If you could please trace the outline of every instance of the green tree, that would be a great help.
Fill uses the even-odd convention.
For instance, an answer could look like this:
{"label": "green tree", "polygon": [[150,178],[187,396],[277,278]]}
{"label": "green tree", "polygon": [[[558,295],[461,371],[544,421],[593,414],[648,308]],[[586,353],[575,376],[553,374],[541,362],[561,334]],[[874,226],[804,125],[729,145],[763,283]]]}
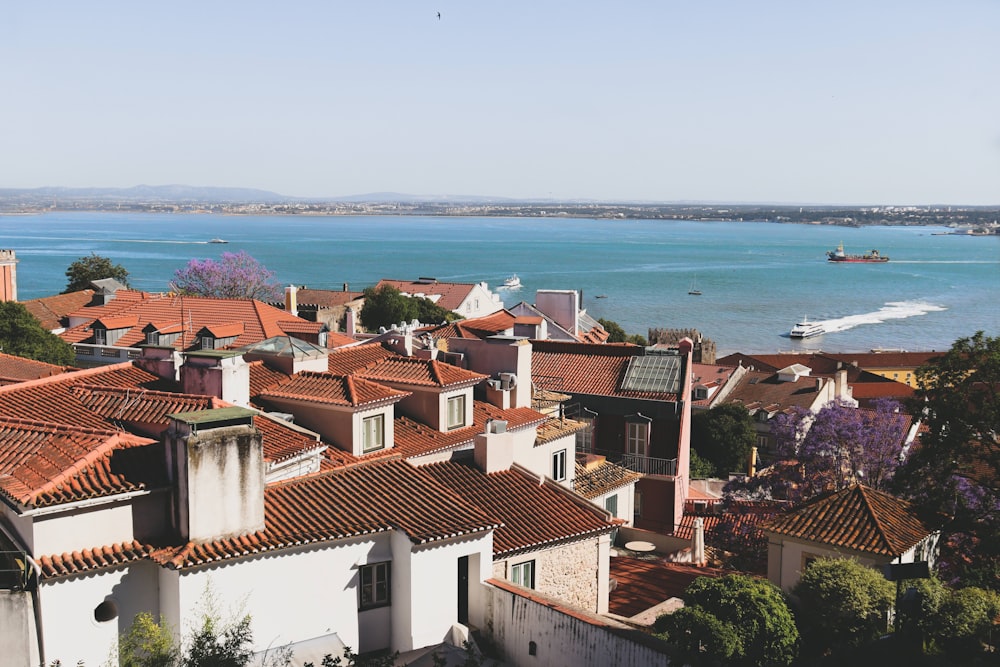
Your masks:
{"label": "green tree", "polygon": [[118,662],[119,667],[173,667],[180,658],[180,652],[170,627],[157,621],[146,611],[135,616],[128,630],[119,637]]}
{"label": "green tree", "polygon": [[626,342],[642,346],[646,346],[647,342],[646,338],[638,334],[627,334],[623,328],[618,323],[614,321],[601,318],[597,322],[610,334],[607,342],[616,343]]}
{"label": "green tree", "polygon": [[982,657],[984,651],[995,653],[1000,637],[992,637],[993,620],[1000,615],[1000,595],[992,591],[974,587],[951,589],[935,577],[906,583],[906,587],[913,590],[906,594],[900,604],[900,623],[907,636],[917,634],[922,641],[923,648],[926,653],[945,657],[951,665],[975,661],[976,657]]}
{"label": "green tree", "polygon": [[696,412],[692,419],[692,446],[696,448],[701,456],[711,462],[717,476],[725,478],[732,472],[741,472],[747,469],[750,453],[756,441],[756,434],[753,419],[743,405],[729,403],[716,406],[709,410]]}
{"label": "green tree", "polygon": [[669,616],[658,619],[656,629],[664,633],[685,652],[697,649],[703,657],[702,665],[715,663],[738,666],[775,666],[791,664],[797,655],[799,636],[792,614],[780,590],[767,581],[743,575],[728,575],[720,578],[700,577],[687,587],[683,596],[686,609],[692,609],[673,622]]}
{"label": "green tree", "polygon": [[391,285],[383,285],[379,287],[369,287],[364,290],[364,304],[360,314],[362,323],[368,331],[375,331],[380,327],[390,328],[394,325],[416,319],[425,324],[431,324],[462,319],[458,314],[437,305],[431,300],[420,297],[408,297]]}
{"label": "green tree", "polygon": [[65,273],[68,280],[67,286],[63,293],[69,293],[89,288],[91,281],[112,278],[127,286],[129,273],[121,264],[115,264],[108,258],[91,253],[91,255],[82,257],[70,264]]}
{"label": "green tree", "polygon": [[28,311],[23,304],[15,302],[0,302],[0,351],[13,355],[61,366],[71,365],[75,359],[73,347],[42,327],[40,323]]}
{"label": "green tree", "polygon": [[978,331],[974,336],[957,340],[950,350],[916,371],[918,388],[910,410],[921,417],[926,430],[895,477],[896,491],[913,502],[924,520],[933,526],[942,526],[943,537],[940,569],[947,582],[981,586],[1000,591],[1000,438],[1000,337],[989,337]]}
{"label": "green tree", "polygon": [[253,655],[253,642],[250,615],[245,615],[227,623],[222,622],[217,615],[205,613],[202,617],[200,625],[196,627],[191,639],[190,647],[184,656],[182,667],[246,667]]}
{"label": "green tree", "polygon": [[716,468],[714,464],[699,455],[697,451],[692,448],[690,451],[689,474],[692,479],[702,479],[714,477],[716,473]]}
{"label": "green tree", "polygon": [[885,579],[879,571],[862,565],[853,560],[821,558],[810,563],[792,593],[798,601],[796,616],[802,636],[804,653],[816,656],[829,653],[841,655],[849,654],[851,650],[870,643],[886,631],[887,612],[893,603],[895,595],[895,586]]}

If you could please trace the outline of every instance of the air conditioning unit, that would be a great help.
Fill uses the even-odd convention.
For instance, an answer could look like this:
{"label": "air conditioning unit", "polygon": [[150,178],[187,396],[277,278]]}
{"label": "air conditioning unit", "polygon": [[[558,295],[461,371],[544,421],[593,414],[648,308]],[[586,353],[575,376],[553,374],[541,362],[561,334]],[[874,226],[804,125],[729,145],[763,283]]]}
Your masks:
{"label": "air conditioning unit", "polygon": [[500,373],[499,376],[502,390],[511,390],[517,386],[517,376],[513,373]]}
{"label": "air conditioning unit", "polygon": [[486,383],[489,388],[497,391],[501,390],[501,381],[492,379]]}

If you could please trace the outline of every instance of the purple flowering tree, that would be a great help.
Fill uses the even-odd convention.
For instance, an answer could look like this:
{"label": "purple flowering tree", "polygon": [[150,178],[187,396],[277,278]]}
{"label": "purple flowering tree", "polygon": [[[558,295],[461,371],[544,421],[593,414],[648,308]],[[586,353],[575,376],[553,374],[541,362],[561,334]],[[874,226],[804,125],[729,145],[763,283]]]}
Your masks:
{"label": "purple flowering tree", "polygon": [[282,299],[282,290],[274,280],[274,274],[243,250],[238,253],[223,252],[219,261],[208,259],[203,260],[193,259],[182,269],[175,271],[175,278],[170,284],[172,290],[180,294],[232,299],[253,299],[265,301],[276,301]]}
{"label": "purple flowering tree", "polygon": [[776,416],[772,422],[772,433],[775,438],[777,459],[771,467],[758,476],[730,484],[726,489],[736,497],[752,499],[778,499],[797,504],[823,492],[842,489],[856,482],[881,490],[887,490],[895,472],[902,459],[907,420],[898,403],[886,400],[877,403],[874,409],[862,410],[845,403],[832,402],[814,415],[806,409],[797,408]]}

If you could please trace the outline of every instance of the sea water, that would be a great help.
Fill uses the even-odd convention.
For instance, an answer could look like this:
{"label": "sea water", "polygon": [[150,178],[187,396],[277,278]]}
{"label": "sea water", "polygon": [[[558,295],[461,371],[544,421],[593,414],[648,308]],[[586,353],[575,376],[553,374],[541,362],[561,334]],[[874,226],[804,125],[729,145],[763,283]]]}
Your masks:
{"label": "sea water", "polygon": [[[521,301],[532,303],[536,289],[578,290],[590,316],[618,321],[628,332],[646,334],[649,328],[694,328],[717,343],[719,353],[791,350],[866,351],[874,348],[916,350],[946,349],[958,338],[983,330],[992,337],[1000,334],[1000,238],[951,235],[939,227],[846,227],[758,222],[692,222],[602,219],[379,216],[254,216],[88,213],[0,216],[0,247],[17,252],[18,299],[25,300],[55,294],[65,289],[67,265],[93,252],[127,268],[133,288],[154,292],[166,291],[175,272],[193,258],[219,258],[223,252],[246,251],[275,273],[276,282],[320,289],[363,289],[382,278],[409,279],[432,276],[442,281],[486,282],[509,307]],[[886,264],[833,264],[824,255],[842,242],[847,253],[864,253],[874,248],[891,258]],[[823,322],[829,333],[805,340],[790,339],[788,330],[802,318]],[[521,290],[497,289],[512,273],[521,277]],[[212,238],[226,239],[226,244],[209,244]]]}

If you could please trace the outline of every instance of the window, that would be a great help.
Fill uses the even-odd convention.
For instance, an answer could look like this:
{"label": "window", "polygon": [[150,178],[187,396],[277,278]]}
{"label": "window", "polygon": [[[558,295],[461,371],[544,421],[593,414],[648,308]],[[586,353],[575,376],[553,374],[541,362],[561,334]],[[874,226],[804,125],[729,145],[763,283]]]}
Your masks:
{"label": "window", "polygon": [[159,341],[159,334],[155,331],[150,331],[152,332],[147,332],[146,337],[146,343],[150,345],[158,345]]}
{"label": "window", "polygon": [[588,452],[592,450],[593,444],[593,435],[595,420],[591,417],[578,417],[577,420],[587,425],[586,428],[582,429],[576,433],[576,442],[578,450]]}
{"label": "window", "polygon": [[534,589],[535,585],[535,561],[531,560],[523,563],[516,564],[511,567],[511,582],[522,587]]}
{"label": "window", "polygon": [[627,449],[627,453],[639,456],[648,456],[648,442],[649,424],[646,422],[628,422]]}
{"label": "window", "polygon": [[107,345],[107,330],[102,328],[94,328],[94,340],[96,345]]}
{"label": "window", "polygon": [[368,452],[378,450],[384,447],[384,414],[377,414],[363,419],[362,426],[362,452]]}
{"label": "window", "polygon": [[453,428],[460,427],[465,425],[465,395],[460,395],[449,398],[447,402],[448,415],[447,418],[447,428]]}
{"label": "window", "polygon": [[564,481],[566,478],[566,468],[567,450],[561,450],[553,454],[552,461],[552,478],[556,481]]}
{"label": "window", "polygon": [[215,349],[215,341],[214,337],[208,336],[202,336],[201,341],[201,349],[206,350],[210,350]]}
{"label": "window", "polygon": [[764,435],[756,435],[756,444],[759,449],[766,449],[768,446],[768,436]]}
{"label": "window", "polygon": [[605,499],[605,509],[611,513],[612,517],[617,517],[618,494],[610,496]]}
{"label": "window", "polygon": [[362,610],[385,606],[390,604],[390,562],[382,562],[369,565],[361,566],[359,573],[359,608]]}

